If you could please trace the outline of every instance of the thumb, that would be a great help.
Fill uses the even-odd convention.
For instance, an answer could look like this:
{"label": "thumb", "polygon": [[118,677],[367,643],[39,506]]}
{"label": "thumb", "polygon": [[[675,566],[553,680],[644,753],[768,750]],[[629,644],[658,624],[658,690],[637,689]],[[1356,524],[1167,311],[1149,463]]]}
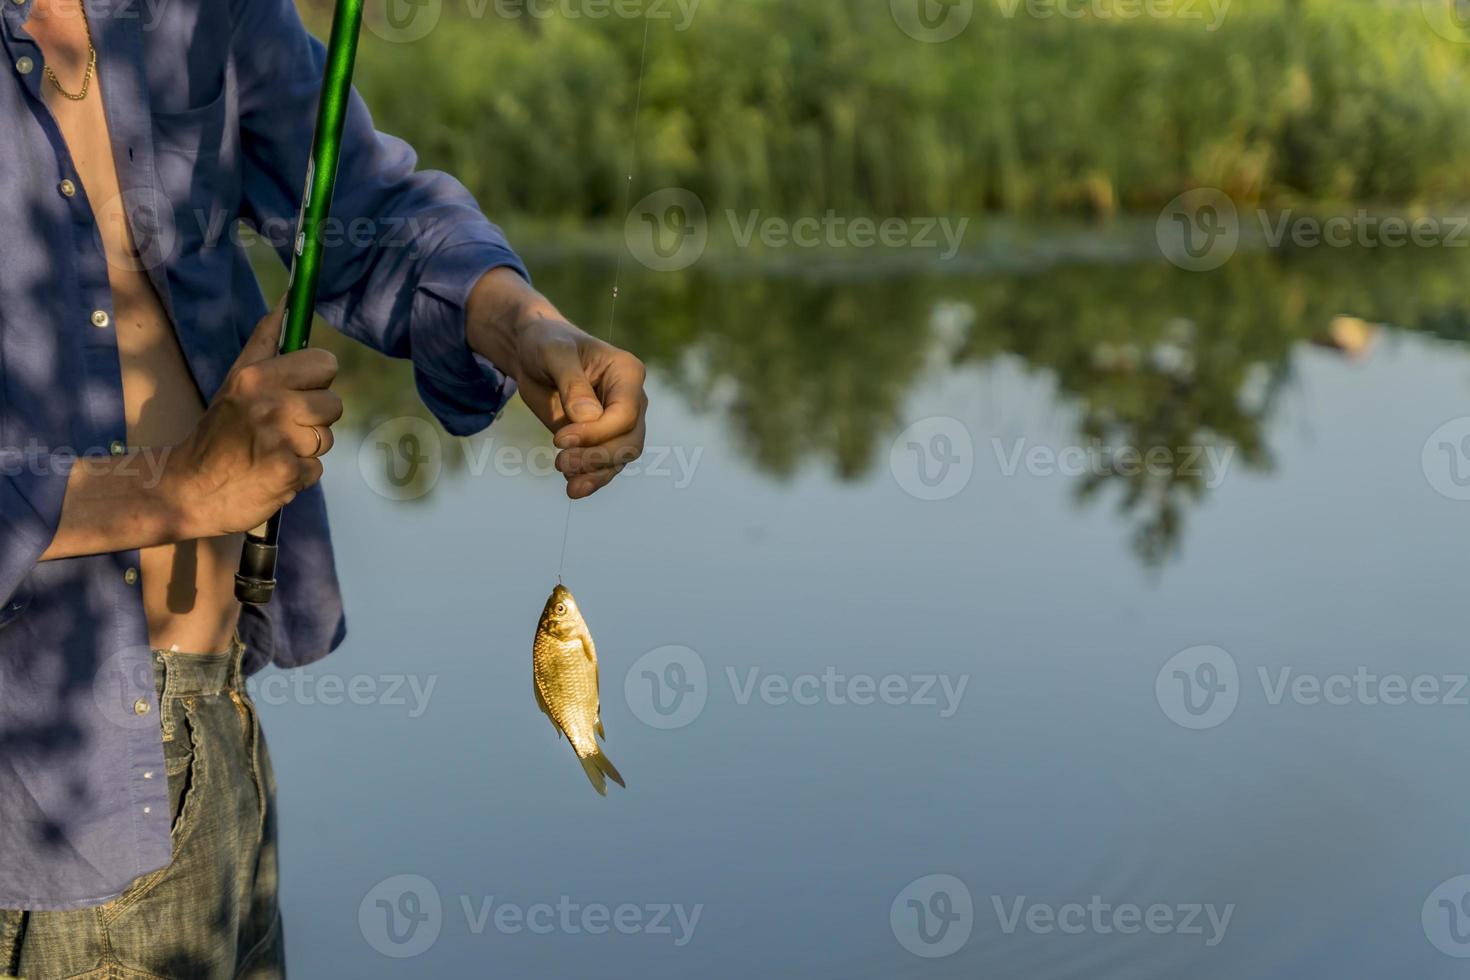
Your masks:
{"label": "thumb", "polygon": [[557,343],[547,350],[546,366],[558,389],[565,413],[572,422],[584,422],[596,420],[602,415],[603,408],[585,373],[576,343]]}
{"label": "thumb", "polygon": [[284,315],[284,304],[269,313],[259,321],[236,360],[236,365],[241,366],[269,359],[277,354]]}

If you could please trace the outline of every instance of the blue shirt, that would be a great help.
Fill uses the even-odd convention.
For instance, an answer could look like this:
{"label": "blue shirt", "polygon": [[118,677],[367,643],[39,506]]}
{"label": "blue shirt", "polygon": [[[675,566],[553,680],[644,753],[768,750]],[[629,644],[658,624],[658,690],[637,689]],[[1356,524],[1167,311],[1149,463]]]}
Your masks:
{"label": "blue shirt", "polygon": [[[148,639],[133,551],[38,563],[57,527],[69,471],[77,454],[107,454],[127,441],[123,395],[105,254],[93,210],[42,95],[44,55],[22,28],[32,3],[4,0],[0,18],[0,108],[0,908],[63,909],[100,903],[170,860],[170,812]],[[266,306],[233,228],[238,218],[257,228],[288,258],[313,127],[325,49],[305,31],[290,0],[88,0],[88,10],[123,201],[138,249],[203,397],[212,397]],[[464,309],[471,286],[491,267],[525,268],[461,185],[442,173],[415,172],[415,154],[407,144],[376,132],[362,100],[352,97],[333,212],[345,223],[324,260],[318,312],[349,335],[390,355],[412,359],[420,397],[452,434],[468,434],[486,426],[513,392],[513,383],[466,347]],[[267,608],[245,610],[239,630],[249,649],[247,667],[304,665],[327,654],[345,635],[323,494],[314,486],[286,508],[275,598]],[[371,218],[370,231],[353,234],[353,218]]]}

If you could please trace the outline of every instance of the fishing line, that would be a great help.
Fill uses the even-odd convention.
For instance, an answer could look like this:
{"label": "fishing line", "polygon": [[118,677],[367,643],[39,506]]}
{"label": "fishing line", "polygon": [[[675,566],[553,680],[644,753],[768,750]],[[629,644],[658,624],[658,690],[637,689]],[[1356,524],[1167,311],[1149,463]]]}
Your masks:
{"label": "fishing line", "polygon": [[[651,18],[645,15],[645,30],[643,36],[631,129],[628,170],[626,175],[623,213],[625,221],[629,212],[634,175],[636,167],[639,119],[641,111],[641,95],[645,73]],[[628,250],[624,247],[618,250],[609,313],[606,341],[611,344],[615,335],[616,313],[624,254]],[[568,498],[563,533],[563,539],[557,573],[558,584],[562,580],[569,538],[573,499]]]}

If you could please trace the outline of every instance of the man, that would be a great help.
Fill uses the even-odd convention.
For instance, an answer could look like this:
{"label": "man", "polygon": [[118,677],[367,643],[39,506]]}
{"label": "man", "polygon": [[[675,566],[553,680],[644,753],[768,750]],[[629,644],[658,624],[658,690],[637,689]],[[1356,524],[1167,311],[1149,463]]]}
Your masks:
{"label": "man", "polygon": [[[0,598],[0,974],[44,977],[272,977],[284,974],[275,874],[273,776],[243,676],[269,662],[295,667],[325,656],[345,635],[319,476],[342,405],[329,390],[336,362],[320,349],[273,358],[281,317],[269,315],[241,248],[222,232],[240,218],[259,228],[292,221],[304,181],[324,49],[304,31],[290,0],[175,0],[149,9],[98,0],[0,0],[0,41],[9,78],[0,79]],[[593,494],[642,450],[645,401],[641,363],[571,325],[527,283],[521,262],[459,184],[443,174],[415,173],[411,148],[377,132],[355,95],[347,120],[335,213],[373,219],[382,233],[365,245],[360,235],[326,252],[319,311],[351,337],[413,362],[420,396],[451,433],[468,434],[486,426],[515,389],[554,435],[571,498]],[[241,536],[287,504],[276,597],[268,607],[242,610],[232,596]]]}

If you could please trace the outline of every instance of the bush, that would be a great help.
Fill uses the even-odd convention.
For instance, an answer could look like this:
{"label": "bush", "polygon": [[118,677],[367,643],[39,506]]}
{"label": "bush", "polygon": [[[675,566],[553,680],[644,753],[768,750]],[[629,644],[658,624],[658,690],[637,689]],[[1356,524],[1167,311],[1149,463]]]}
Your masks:
{"label": "bush", "polygon": [[[688,31],[674,31],[671,20],[650,20],[636,163],[638,189],[686,186],[712,206],[795,214],[832,209],[869,214],[1099,214],[1154,207],[1190,186],[1222,186],[1244,202],[1365,202],[1402,205],[1470,198],[1470,45],[1454,44],[1430,30],[1419,4],[1341,0],[1234,0],[1218,31],[1193,20],[1004,17],[1000,0],[979,0],[969,29],[947,44],[922,44],[901,33],[881,0],[701,0]],[[631,123],[645,23],[636,19],[507,18],[486,0],[478,18],[448,0],[439,27],[417,42],[392,45],[365,31],[357,80],[383,127],[416,143],[426,163],[461,175],[491,213],[573,221],[620,216],[632,145]]]}

